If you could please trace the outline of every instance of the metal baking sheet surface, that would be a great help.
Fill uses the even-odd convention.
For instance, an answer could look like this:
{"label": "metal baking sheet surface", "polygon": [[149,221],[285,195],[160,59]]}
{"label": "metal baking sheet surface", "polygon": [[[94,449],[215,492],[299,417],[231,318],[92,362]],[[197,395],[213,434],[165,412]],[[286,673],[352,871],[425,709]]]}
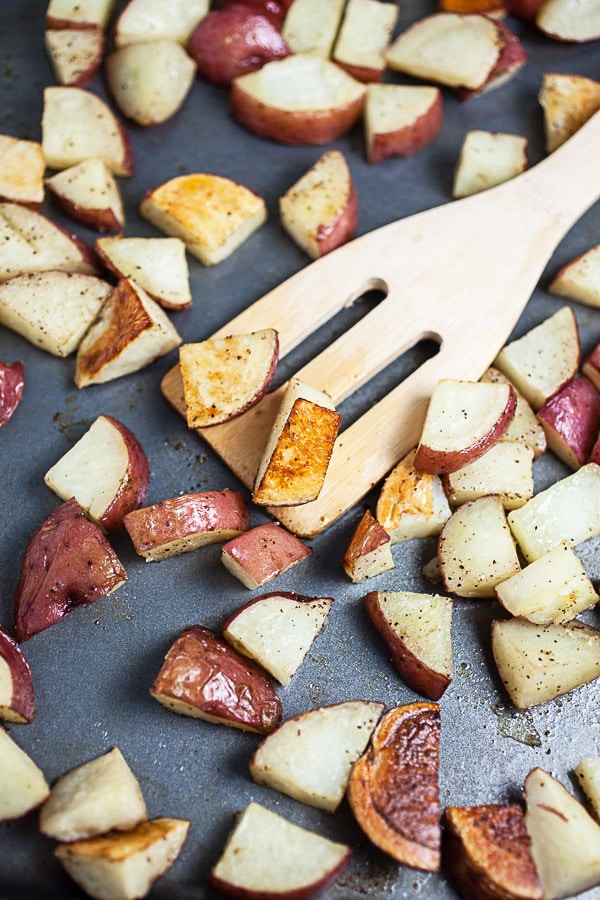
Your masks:
{"label": "metal baking sheet surface", "polygon": [[[400,866],[368,843],[345,804],[332,816],[252,783],[247,765],[259,737],[169,713],[150,697],[149,688],[173,639],[183,628],[196,622],[218,630],[226,615],[253,596],[220,565],[218,545],[151,565],[136,556],[126,535],[118,533],[112,542],[129,576],[125,586],[23,644],[35,681],[37,712],[32,724],[11,726],[10,733],[43,769],[50,783],[67,770],[118,745],[139,780],[151,815],[190,819],[189,837],[175,866],[154,885],[150,897],[174,900],[207,900],[213,896],[205,884],[238,812],[254,799],[293,821],[353,847],[353,864],[325,896],[329,900],[398,900],[409,897],[449,899],[457,896],[443,875],[427,874]],[[58,504],[42,477],[102,412],[122,420],[140,440],[152,464],[148,503],[190,491],[240,487],[233,475],[163,399],[159,381],[176,360],[176,352],[134,375],[78,391],[73,384],[74,360],[52,358],[7,329],[0,329],[0,360],[24,362],[26,382],[23,400],[13,419],[0,432],[0,623],[10,630],[21,558],[32,532]],[[263,195],[270,220],[224,263],[208,269],[189,256],[193,307],[171,315],[184,341],[200,340],[309,261],[283,230],[278,219],[278,198],[328,147],[279,145],[248,134],[229,117],[226,89],[196,80],[182,110],[167,123],[146,129],[128,124],[137,167],[133,177],[119,179],[127,213],[126,236],[159,234],[136,213],[143,191],[183,172],[209,171],[235,178]],[[525,713],[512,710],[500,684],[490,653],[490,623],[499,610],[494,601],[456,600],[453,626],[454,680],[442,699],[441,796],[443,806],[502,801],[519,796],[525,774],[540,765],[573,787],[573,769],[583,756],[600,754],[599,683]],[[599,42],[579,46],[552,41],[508,18],[529,53],[529,63],[505,86],[462,104],[444,90],[444,126],[437,140],[413,157],[368,165],[360,126],[332,144],[347,155],[359,198],[359,233],[450,200],[454,167],[466,132],[473,127],[525,135],[531,165],[544,156],[543,119],[537,96],[543,72],[553,70],[600,78]],[[394,547],[395,569],[361,585],[351,584],[340,567],[341,555],[366,505],[373,506],[376,492],[312,542],[313,556],[267,587],[335,598],[328,625],[288,687],[278,689],[286,718],[316,705],[349,699],[377,699],[389,707],[418,699],[395,672],[385,648],[367,620],[360,601],[368,589],[431,590],[420,570],[435,552],[435,541],[413,541]],[[45,0],[2,0],[0,7],[0,133],[39,141],[43,87],[55,82],[44,47]],[[77,898],[83,896],[53,857],[53,843],[38,833],[36,813],[0,826],[0,897]],[[600,241],[600,212],[597,205],[581,219],[559,247],[514,332],[520,335],[557,309],[564,302],[546,293],[543,285],[559,265]],[[349,422],[400,376],[395,368],[347,402],[342,411]],[[600,311],[574,305],[585,355],[600,339]],[[550,453],[535,463],[536,491],[568,472]],[[428,0],[402,0],[397,31],[437,7]],[[97,234],[68,220],[50,200],[43,210],[92,244]],[[600,577],[598,540],[578,548],[592,579]],[[456,255],[470,253],[460,233],[453,235]],[[327,343],[342,325],[337,321],[317,339]],[[89,88],[107,97],[100,75]],[[252,509],[253,525],[267,520],[262,511]],[[585,620],[599,625],[596,610]]]}

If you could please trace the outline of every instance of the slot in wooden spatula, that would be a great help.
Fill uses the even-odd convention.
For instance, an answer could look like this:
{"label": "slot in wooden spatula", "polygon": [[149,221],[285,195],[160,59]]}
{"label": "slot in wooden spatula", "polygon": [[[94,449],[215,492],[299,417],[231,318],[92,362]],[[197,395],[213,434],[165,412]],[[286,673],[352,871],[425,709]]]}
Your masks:
{"label": "slot in wooden spatula", "polygon": [[[341,309],[371,288],[383,289],[386,297],[370,313],[296,373],[300,379],[328,393],[337,405],[422,338],[434,338],[440,350],[338,437],[323,489],[317,500],[301,506],[269,510],[288,530],[305,537],[315,536],[355,504],[418,442],[429,398],[440,378],[478,380],[507,340],[556,246],[575,222],[600,197],[600,116],[597,112],[569,141],[533,168],[510,181],[476,195],[449,203],[379,228],[317,260],[260,299],[218,331],[216,335],[240,334],[270,327],[279,331],[281,358]],[[252,487],[258,461],[281,398],[281,387],[237,419],[198,431],[247,487]],[[184,415],[185,409],[179,366],[172,368],[163,379],[162,390],[168,401]]]}

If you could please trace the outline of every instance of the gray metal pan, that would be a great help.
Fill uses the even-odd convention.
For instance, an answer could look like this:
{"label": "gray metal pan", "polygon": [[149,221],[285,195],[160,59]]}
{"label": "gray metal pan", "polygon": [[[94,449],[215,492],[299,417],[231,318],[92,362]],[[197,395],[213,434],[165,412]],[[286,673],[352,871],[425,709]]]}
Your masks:
{"label": "gray metal pan", "polygon": [[[53,781],[63,772],[118,745],[140,781],[150,814],[188,818],[192,823],[187,843],[172,870],[156,882],[150,896],[175,900],[211,898],[206,882],[236,815],[253,798],[297,823],[353,846],[353,863],[327,898],[394,900],[407,897],[456,898],[444,875],[425,874],[400,866],[369,845],[345,804],[332,816],[253,784],[247,766],[258,737],[165,712],[148,692],[171,640],[187,625],[198,623],[218,629],[226,615],[252,596],[220,565],[218,545],[151,565],[136,556],[126,535],[117,533],[112,542],[130,578],[120,590],[31,639],[23,647],[35,679],[37,710],[32,724],[11,726],[11,734]],[[78,391],[73,384],[73,361],[51,358],[8,330],[0,329],[0,360],[25,362],[25,396],[13,419],[0,433],[0,623],[11,630],[13,600],[22,554],[33,531],[58,503],[42,477],[102,411],[123,420],[141,440],[152,466],[148,503],[193,490],[239,487],[233,475],[160,395],[160,380],[177,358],[173,354],[131,377]],[[197,80],[181,111],[169,123],[145,129],[128,125],[137,163],[133,178],[119,180],[127,210],[127,235],[155,236],[157,232],[136,213],[142,192],[182,172],[209,171],[230,176],[260,192],[271,213],[267,224],[222,264],[208,269],[189,258],[194,304],[189,311],[171,314],[184,340],[201,340],[309,261],[278,224],[277,199],[324,151],[325,147],[276,145],[244,131],[229,116],[226,90]],[[494,802],[519,796],[525,775],[535,764],[546,768],[571,786],[573,769],[583,756],[600,754],[599,688],[593,683],[560,700],[520,714],[511,708],[491,661],[489,626],[498,609],[493,601],[458,601],[453,615],[454,681],[442,699],[441,797],[443,805]],[[450,199],[453,170],[466,132],[474,127],[526,135],[531,164],[544,156],[542,115],[537,96],[543,72],[553,70],[600,78],[599,44],[577,45],[554,43],[511,19],[529,54],[529,62],[510,83],[463,104],[444,94],[445,123],[438,140],[415,156],[368,165],[360,127],[333,143],[348,157],[359,198],[359,234]],[[278,689],[286,718],[313,706],[348,699],[378,699],[389,707],[418,698],[397,676],[382,642],[367,624],[360,600],[367,589],[429,589],[420,571],[436,550],[433,540],[412,541],[394,548],[396,568],[364,585],[351,584],[340,567],[341,555],[364,508],[374,502],[375,493],[312,542],[312,559],[281,576],[270,588],[336,598],[329,623],[288,687]],[[43,86],[55,82],[43,47],[45,0],[4,0],[0,6],[0,132],[39,141]],[[1,826],[0,897],[82,897],[52,856],[52,843],[38,833],[36,814]],[[600,214],[596,205],[560,244],[514,332],[519,335],[557,309],[561,302],[543,289],[548,277],[562,263],[600,241]],[[345,402],[342,414],[350,422],[418,362],[420,349]],[[585,354],[600,340],[600,313],[574,304]],[[536,490],[568,473],[549,452],[535,464]],[[438,7],[433,0],[403,0],[397,30]],[[591,578],[600,579],[597,540],[578,548]],[[97,235],[68,221],[49,200],[44,211],[91,243]],[[317,340],[328,343],[347,323],[334,322]],[[299,367],[316,348],[298,352],[293,364]],[[470,252],[456,234],[456,255]],[[90,88],[107,96],[100,76]],[[591,611],[585,620],[598,625],[598,612]],[[253,525],[267,519],[255,508]]]}

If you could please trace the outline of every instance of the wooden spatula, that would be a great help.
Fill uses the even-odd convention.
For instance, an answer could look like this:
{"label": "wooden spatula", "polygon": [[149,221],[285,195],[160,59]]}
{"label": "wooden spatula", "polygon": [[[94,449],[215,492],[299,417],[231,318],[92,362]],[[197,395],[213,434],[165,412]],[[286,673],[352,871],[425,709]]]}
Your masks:
{"label": "wooden spatula", "polygon": [[[257,301],[217,332],[218,336],[255,331],[269,326],[278,330],[282,358],[333,315],[372,287],[384,290],[385,298],[370,313],[295,374],[302,380],[330,394],[336,406],[405,351],[426,337],[437,341],[440,350],[339,436],[319,499],[301,506],[269,510],[285,527],[302,537],[314,537],[352,507],[418,442],[429,398],[439,378],[478,380],[509,337],[553,251],[570,227],[600,197],[600,112],[595,114],[569,141],[530,170],[504,184],[468,198],[451,202],[390,224],[358,238],[314,262]],[[251,410],[231,422],[198,431],[246,486],[251,488],[258,461],[281,397],[281,388],[269,394]],[[185,409],[178,365],[163,378],[162,391],[170,403],[184,415]]]}

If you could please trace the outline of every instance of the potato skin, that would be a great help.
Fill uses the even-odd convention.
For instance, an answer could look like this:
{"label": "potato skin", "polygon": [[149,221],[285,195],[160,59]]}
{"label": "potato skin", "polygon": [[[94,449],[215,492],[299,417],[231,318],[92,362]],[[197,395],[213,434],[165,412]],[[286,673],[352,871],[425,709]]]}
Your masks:
{"label": "potato skin", "polygon": [[14,413],[18,406],[21,400],[25,384],[24,375],[24,368],[22,362],[16,361],[11,364],[0,362],[0,427],[7,423]]}
{"label": "potato skin", "polygon": [[441,130],[443,122],[443,105],[442,94],[439,90],[435,101],[428,110],[409,126],[399,130],[376,134],[368,151],[368,163],[378,163],[390,157],[406,157],[412,155],[431,143]]}
{"label": "potato skin", "polygon": [[33,720],[35,712],[35,702],[33,678],[30,668],[20,648],[16,642],[6,630],[0,626],[0,659],[4,660],[8,666],[12,683],[12,697],[9,705],[4,707],[0,703],[0,720],[22,723],[29,723]]}
{"label": "potato skin", "polygon": [[151,695],[169,709],[176,711],[180,703],[191,709],[186,714],[258,733],[268,733],[278,725],[282,715],[281,703],[264,670],[250,660],[242,656],[213,631],[197,624],[183,631],[171,646],[151,689]]}
{"label": "potato skin", "polygon": [[131,511],[138,508],[145,500],[149,486],[150,476],[149,462],[145,452],[140,442],[127,426],[112,416],[104,415],[119,433],[127,449],[128,460],[127,471],[122,479],[118,490],[112,501],[103,514],[100,524],[109,534],[122,527],[124,517]]}

